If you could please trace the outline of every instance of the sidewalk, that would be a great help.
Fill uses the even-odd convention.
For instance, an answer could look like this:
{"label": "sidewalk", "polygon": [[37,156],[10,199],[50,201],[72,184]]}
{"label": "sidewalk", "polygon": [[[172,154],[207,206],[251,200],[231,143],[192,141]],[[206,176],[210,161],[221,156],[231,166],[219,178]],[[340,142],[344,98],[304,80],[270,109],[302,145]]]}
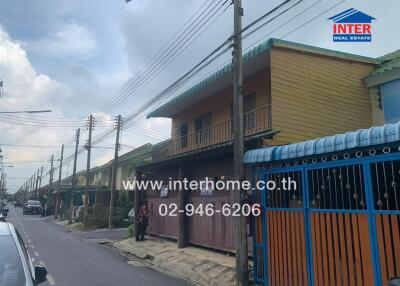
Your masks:
{"label": "sidewalk", "polygon": [[180,278],[197,285],[218,286],[235,285],[235,258],[230,256],[194,247],[188,247],[181,249],[177,248],[176,243],[151,237],[146,240],[141,242],[136,242],[135,239],[128,239],[112,243],[112,246],[122,252],[135,257],[147,264],[173,274]]}
{"label": "sidewalk", "polygon": [[[72,231],[79,232],[83,232],[84,230],[83,224],[81,223],[73,223],[69,225],[68,222],[68,220],[58,220],[60,219],[55,220],[54,218],[47,218],[45,219],[49,222],[52,222],[59,225],[63,226],[66,229]],[[90,229],[90,231],[92,230],[94,229]]]}

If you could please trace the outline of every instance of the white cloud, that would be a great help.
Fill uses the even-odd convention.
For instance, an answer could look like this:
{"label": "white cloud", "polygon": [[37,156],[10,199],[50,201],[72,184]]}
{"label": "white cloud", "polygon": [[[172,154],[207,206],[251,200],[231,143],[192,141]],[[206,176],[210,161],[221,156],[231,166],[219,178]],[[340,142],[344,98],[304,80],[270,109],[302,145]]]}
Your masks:
{"label": "white cloud", "polygon": [[114,158],[113,153],[113,151],[108,150],[100,157],[95,160],[95,166],[99,166],[107,163]]}
{"label": "white cloud", "polygon": [[50,56],[63,58],[71,56],[90,57],[97,48],[97,45],[95,37],[92,31],[88,28],[82,25],[75,23],[67,23],[62,25],[60,29],[55,33],[41,39],[27,43],[27,47],[31,50],[38,52],[46,51],[46,53]]}
{"label": "white cloud", "polygon": [[[56,117],[58,121],[65,118],[60,106],[58,106],[51,101],[58,97],[68,97],[70,93],[69,89],[46,75],[38,73],[31,64],[24,49],[21,44],[11,38],[7,32],[0,25],[0,76],[4,83],[4,95],[0,100],[1,110],[7,111],[28,110],[51,109],[53,113],[49,114],[36,115],[43,122],[52,122]],[[18,118],[15,117],[2,115],[0,119],[0,142],[3,143],[24,145],[52,145],[61,146],[61,142],[65,141],[66,130],[52,129],[45,128],[43,126],[29,126],[32,122],[24,115],[18,115]],[[29,176],[41,165],[47,165],[44,163],[39,163],[35,165],[19,165],[17,162],[29,160],[40,160],[50,157],[51,153],[58,150],[38,149],[28,149],[2,146],[4,158],[4,162],[16,162],[15,167],[6,171],[11,176]],[[10,120],[24,121],[26,125],[17,125],[9,123]],[[69,131],[72,135],[74,130]]]}
{"label": "white cloud", "polygon": [[165,136],[169,136],[171,131],[171,128],[172,120],[168,118],[151,118],[145,121],[144,120],[144,125],[147,129],[156,131],[158,133],[161,135]]}

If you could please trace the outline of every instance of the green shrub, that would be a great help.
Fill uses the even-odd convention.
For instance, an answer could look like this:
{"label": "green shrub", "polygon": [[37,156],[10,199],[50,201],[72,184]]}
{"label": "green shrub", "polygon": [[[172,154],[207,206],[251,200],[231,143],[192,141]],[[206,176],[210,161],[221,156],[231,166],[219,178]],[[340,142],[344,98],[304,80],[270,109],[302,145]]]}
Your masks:
{"label": "green shrub", "polygon": [[114,221],[114,226],[119,227],[128,227],[131,223],[128,214],[132,207],[133,207],[133,202],[129,201],[127,192],[123,191],[121,191],[119,197],[116,201],[114,212],[113,223]]}
{"label": "green shrub", "polygon": [[134,225],[132,224],[130,224],[128,228],[128,238],[132,238],[133,236],[133,231]]}
{"label": "green shrub", "polygon": [[92,219],[92,223],[99,228],[104,228],[108,227],[109,208],[104,206],[100,204],[95,204],[93,207]]}

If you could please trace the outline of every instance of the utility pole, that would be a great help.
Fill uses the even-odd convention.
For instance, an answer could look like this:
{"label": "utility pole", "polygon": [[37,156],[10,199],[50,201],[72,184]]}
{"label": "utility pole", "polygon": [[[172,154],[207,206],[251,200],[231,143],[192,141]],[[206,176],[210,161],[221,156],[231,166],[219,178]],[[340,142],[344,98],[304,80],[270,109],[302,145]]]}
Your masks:
{"label": "utility pole", "polygon": [[33,190],[33,174],[30,178],[29,187],[29,192],[31,192],[32,194]]}
{"label": "utility pole", "polygon": [[36,186],[35,181],[36,183],[36,172],[33,173],[32,186],[32,196],[33,198],[36,194]]}
{"label": "utility pole", "polygon": [[42,179],[43,171],[43,165],[40,170],[41,170],[40,173],[39,184],[39,188],[41,188]]}
{"label": "utility pole", "polygon": [[72,177],[71,194],[69,210],[70,211],[69,218],[69,224],[72,224],[73,212],[73,204],[74,194],[74,190],[76,183],[76,173],[77,157],[79,142],[80,129],[78,128],[76,132],[76,142],[74,158],[73,171]]}
{"label": "utility pole", "polygon": [[[52,154],[51,159],[50,177],[49,180],[49,190],[51,190],[53,181],[53,166],[54,158],[54,154]],[[47,197],[49,195],[48,191],[47,193]]]}
{"label": "utility pole", "polygon": [[38,169],[37,172],[35,183],[36,193],[38,201],[39,199],[39,175],[40,169]]}
{"label": "utility pole", "polygon": [[53,175],[54,171],[53,167],[54,159],[54,154],[52,154],[51,159],[51,165],[50,172],[49,185],[48,189],[46,191],[46,195],[45,212],[44,211],[46,217],[47,215],[47,210],[49,203],[49,197],[52,192]]}
{"label": "utility pole", "polygon": [[90,177],[90,168],[91,148],[92,132],[93,122],[93,118],[92,114],[90,114],[89,119],[89,123],[88,130],[89,130],[87,146],[87,160],[86,181],[86,189],[85,193],[84,212],[84,227],[88,226],[87,225],[89,200]]}
{"label": "utility pole", "polygon": [[4,183],[3,181],[4,175],[2,174],[4,174],[2,170],[0,176],[0,202],[1,204],[1,200],[4,198],[3,191],[3,187]]}
{"label": "utility pole", "polygon": [[[243,165],[244,143],[243,106],[243,96],[244,92],[243,81],[242,40],[242,22],[243,10],[241,0],[233,0],[234,8],[234,47],[232,55],[233,55],[233,109],[234,113],[233,120],[234,127],[233,146],[233,173],[236,180],[242,181],[244,178],[244,169]],[[248,285],[249,281],[248,260],[247,230],[246,217],[242,216],[234,217],[234,230],[236,253],[236,285]],[[230,195],[231,203],[241,203],[242,199],[242,191],[240,188],[231,191]]]}
{"label": "utility pole", "polygon": [[39,177],[40,169],[37,169],[36,173],[35,182],[35,188],[37,191],[38,187],[38,183]]}
{"label": "utility pole", "polygon": [[109,228],[113,228],[114,226],[113,220],[114,214],[114,203],[115,199],[116,183],[116,176],[118,159],[119,141],[121,125],[121,115],[118,115],[117,120],[117,130],[115,147],[115,151],[112,169],[111,193],[110,203],[109,220]]}
{"label": "utility pole", "polygon": [[61,148],[61,153],[59,169],[58,185],[56,197],[55,207],[54,218],[57,219],[58,217],[58,213],[60,201],[61,184],[62,170],[63,157],[64,149],[64,143]]}

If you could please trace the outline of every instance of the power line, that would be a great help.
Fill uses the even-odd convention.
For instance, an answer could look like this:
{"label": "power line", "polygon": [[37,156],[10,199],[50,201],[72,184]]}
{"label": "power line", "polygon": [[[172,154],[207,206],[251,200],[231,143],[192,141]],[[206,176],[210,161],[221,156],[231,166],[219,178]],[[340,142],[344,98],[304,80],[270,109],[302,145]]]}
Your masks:
{"label": "power line", "polygon": [[[198,10],[196,10],[194,14],[173,34],[170,38],[161,48],[146,64],[139,72],[141,74],[147,71],[149,67],[151,67],[159,57],[163,56],[167,50],[171,47],[170,43],[172,42],[176,42],[179,37],[189,28],[186,28],[184,32],[179,35],[179,34],[191,21],[204,7],[207,3],[207,1],[205,1]],[[112,102],[118,95],[119,94],[123,93],[136,79],[132,77],[127,83],[126,82],[111,101]],[[204,11],[200,13],[200,15],[210,7],[215,1],[215,0],[204,10]],[[105,104],[102,109],[103,109],[109,104]],[[194,22],[200,17],[198,17],[192,22]],[[178,37],[176,40],[175,38],[177,35]],[[193,23],[188,26],[190,27]]]}
{"label": "power line", "polygon": [[[137,83],[140,83],[141,80],[144,79],[151,73],[159,66],[160,58],[162,63],[165,58],[171,55],[171,52],[173,52],[177,45],[179,44],[178,48],[180,48],[183,40],[185,40],[188,35],[192,36],[194,35],[190,35],[194,28],[198,26],[209,14],[218,4],[217,2],[207,13],[207,10],[217,1],[215,0],[207,6],[207,8],[203,11],[202,11],[198,17],[178,36],[178,38],[174,40],[168,48],[161,53],[157,58],[145,71],[140,73],[140,76],[129,84],[128,88],[118,95],[115,101],[108,105],[108,107],[111,107],[117,102],[126,97],[127,94],[132,91],[132,86],[136,87]],[[196,24],[196,22],[202,15],[204,17],[199,20]],[[107,111],[111,110],[108,108]],[[204,16],[204,12],[206,15]]]}
{"label": "power line", "polygon": [[[56,127],[64,128],[75,128],[84,125],[84,122],[68,123],[69,122],[61,123],[55,123],[50,121],[42,120],[37,120],[26,118],[17,118],[6,116],[0,114],[1,121],[21,125],[26,125],[44,127],[58,128]],[[108,127],[113,123],[111,122],[107,123],[101,123],[96,126],[98,127]]]}
{"label": "power line", "polygon": [[[105,133],[95,140],[94,140],[93,144],[96,144],[100,142],[110,135],[114,132],[114,129],[110,129],[112,130],[107,130]],[[65,163],[70,162],[68,161],[72,160],[73,156],[71,155],[65,159]],[[223,13],[224,13],[229,6],[227,6],[218,16],[217,18]],[[206,30],[216,19],[214,19],[214,21],[204,29],[203,30],[200,34]],[[83,151],[86,149],[82,148],[78,151],[78,155]],[[149,81],[155,76],[151,77],[152,78],[147,77],[147,81]],[[187,46],[183,48],[186,49],[190,44]],[[227,3],[227,0],[223,3]],[[222,4],[220,8],[224,6]],[[197,39],[199,36],[199,35],[195,38]],[[201,27],[205,25],[203,23],[203,25]],[[215,14],[216,13],[212,14],[215,15]]]}
{"label": "power line", "polygon": [[[319,0],[313,4],[308,7],[304,10],[293,17],[280,26],[268,34],[270,34],[276,31],[281,28],[285,25],[293,20],[300,15],[304,13],[323,0]],[[342,3],[347,0],[343,0],[343,1],[331,7],[320,14],[309,21],[303,24],[301,27],[304,26],[309,23],[313,20]],[[290,7],[273,18],[272,20],[275,20],[276,18],[284,13],[290,9],[296,6],[301,2],[304,0],[300,0],[294,4]],[[256,23],[260,22],[256,20],[249,25],[253,26]],[[268,13],[262,16],[261,18],[265,18],[265,15],[269,15],[271,14],[269,11]],[[131,121],[133,117],[128,117],[127,122]],[[290,33],[291,33],[300,28],[300,27],[297,27],[297,28],[291,31]],[[271,11],[277,11],[276,7]],[[285,2],[285,4],[289,3],[290,2]],[[284,6],[280,6],[279,8],[283,7]],[[287,34],[282,37],[289,35]],[[246,31],[247,30],[246,28],[248,27],[245,27]],[[252,31],[249,33],[253,33]],[[267,22],[271,22],[271,19],[270,21]],[[158,97],[155,98],[159,99]]]}
{"label": "power line", "polygon": [[[242,36],[243,39],[247,38],[249,36],[254,33],[258,31],[262,28],[276,19],[291,9],[295,7],[304,1],[305,0],[299,0],[291,6],[281,12],[272,18],[267,21],[263,23],[259,26],[250,31],[246,34]],[[310,7],[312,7],[321,1],[323,0],[319,0]],[[247,26],[242,30],[248,30],[246,29],[251,27]],[[285,23],[285,24],[289,22],[290,22],[290,20]],[[276,28],[278,29],[282,28],[280,27]],[[276,11],[275,9],[274,12]],[[273,32],[269,33],[270,34]]]}
{"label": "power line", "polygon": [[[218,17],[224,13],[229,6],[226,7],[211,23],[196,36],[197,32],[204,27],[205,24],[212,19],[217,12],[224,7],[228,0],[225,0],[223,4],[206,19],[205,18],[209,15],[212,10],[209,11],[189,32],[191,32],[197,27],[194,33],[187,38],[185,37],[190,34],[188,34],[183,37],[183,43],[178,41],[179,45],[174,44],[174,49],[177,45],[177,49],[168,52],[161,60],[159,64],[152,69],[147,72],[142,73],[140,77],[131,84],[128,89],[123,92],[115,102],[109,105],[112,109],[107,109],[108,113],[115,109],[115,104],[119,105],[126,101],[127,98],[132,95],[132,92],[136,93],[144,84],[146,84],[163,70],[172,60],[178,56],[185,50],[214,22]],[[218,2],[213,8],[214,10],[222,1]],[[192,39],[193,39],[189,44],[185,46],[186,43]],[[204,19],[206,20],[203,22]],[[200,25],[198,28],[199,23]]]}
{"label": "power line", "polygon": [[[143,70],[147,72],[147,68],[154,63],[153,59],[154,60],[164,53],[165,53],[165,49],[170,47],[170,44],[175,38],[183,29],[186,25],[190,23],[193,18],[200,12],[207,3],[207,1],[205,1],[197,11],[179,28],[169,39],[161,48],[161,49],[156,52],[153,56],[139,72],[139,73],[143,73]],[[120,93],[124,92],[135,79],[133,77],[128,81],[123,85],[123,86],[117,93],[111,101],[112,102]],[[102,109],[103,110],[108,104],[105,104]],[[206,9],[210,8],[208,6]]]}
{"label": "power line", "polygon": [[[186,75],[185,80],[181,79],[176,82],[170,86],[153,99],[146,109],[159,103],[169,98],[171,94],[169,93],[176,91],[178,87],[182,86],[183,82],[184,83],[188,81],[184,81],[189,77]],[[135,123],[138,119],[143,117],[142,114],[146,111],[144,110],[140,111],[138,110],[128,116],[125,122],[129,123]],[[287,21],[282,25],[275,29],[271,33],[276,31],[281,28],[288,23],[314,6],[323,0],[320,0],[310,6],[305,10],[298,14],[294,17]],[[344,2],[344,0],[310,20],[294,30],[290,32],[291,33],[297,30],[306,25],[324,13],[332,9],[338,5]],[[99,142],[108,136],[113,133],[113,129],[107,131],[95,140]],[[129,130],[134,132],[138,132],[138,130],[135,130],[134,127],[125,128],[129,129]],[[163,97],[160,95],[168,93],[168,96]],[[293,5],[297,5],[300,1]],[[253,26],[257,23],[253,22]],[[288,0],[284,2],[289,3]],[[289,33],[285,35],[283,37],[287,36]],[[261,21],[257,21],[258,24]],[[141,115],[141,117],[139,116],[137,115]]]}
{"label": "power line", "polygon": [[275,7],[271,10],[270,10],[266,13],[249,24],[243,28],[242,28],[240,32],[241,34],[253,26],[257,24],[264,19],[269,16],[273,13],[286,5],[292,1],[293,0],[286,0],[279,5]]}
{"label": "power line", "polygon": [[[28,148],[54,148],[61,149],[61,146],[49,145],[26,145],[16,144],[4,143],[0,143],[1,146],[17,147]],[[97,146],[92,148],[107,149],[112,149],[115,147],[111,146]],[[63,146],[66,148],[73,148],[74,146],[70,145],[72,146]]]}
{"label": "power line", "polygon": [[301,28],[307,25],[322,15],[333,9],[346,1],[347,0],[342,0],[342,1],[334,5],[317,15],[308,21],[299,26],[283,36],[281,37],[283,38],[291,34]]}

